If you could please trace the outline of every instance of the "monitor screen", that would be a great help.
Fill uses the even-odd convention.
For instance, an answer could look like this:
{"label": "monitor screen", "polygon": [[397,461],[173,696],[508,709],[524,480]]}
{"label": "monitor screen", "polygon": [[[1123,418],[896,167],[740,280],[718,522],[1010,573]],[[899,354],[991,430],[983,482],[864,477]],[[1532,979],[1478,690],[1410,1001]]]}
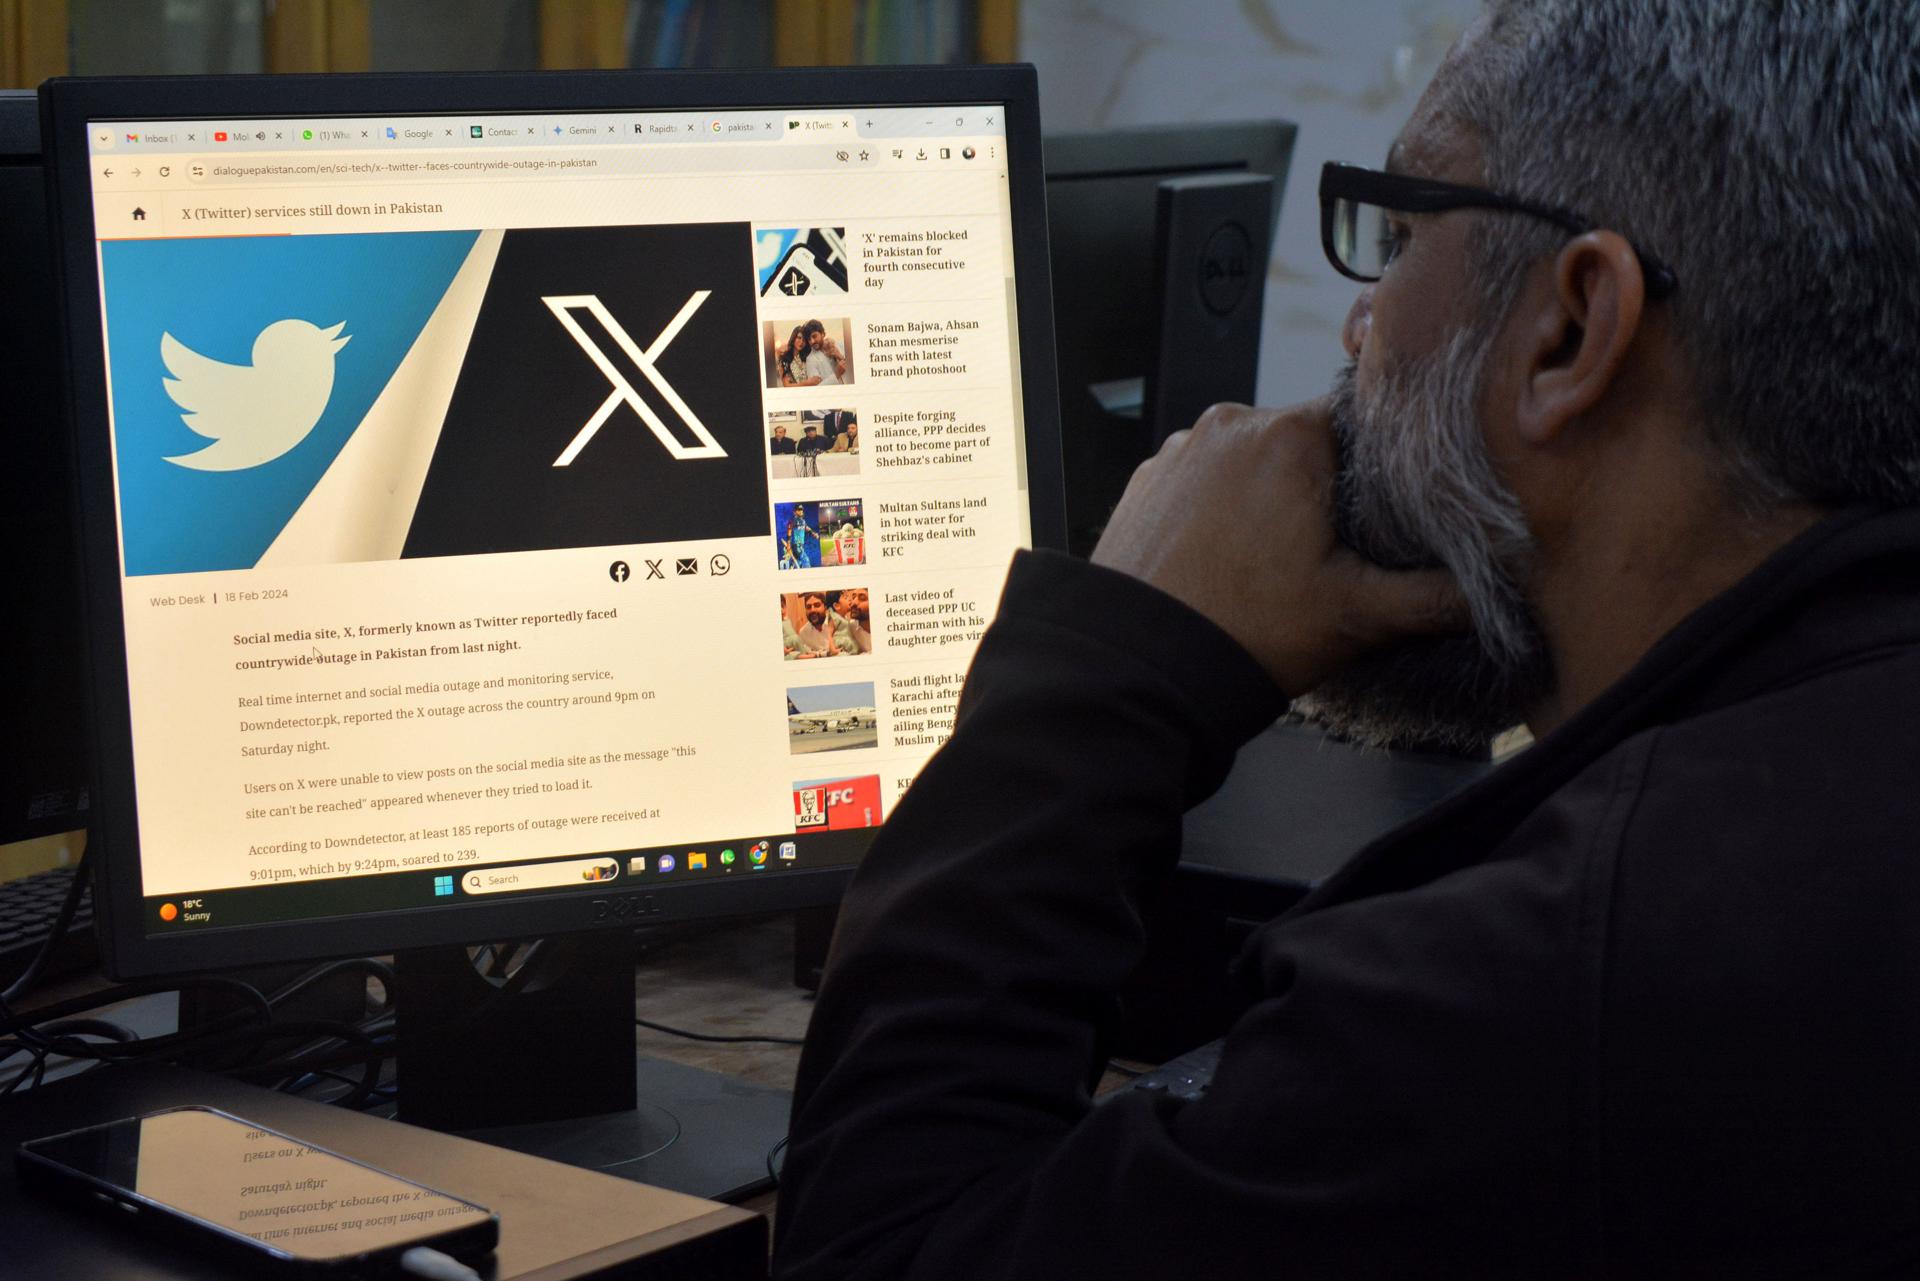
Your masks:
{"label": "monitor screen", "polygon": [[[962,678],[1018,547],[1058,541],[1057,446],[1051,408],[1022,379],[1050,391],[1049,334],[1021,332],[1045,273],[1037,199],[1023,212],[1007,99],[820,101],[826,78],[796,77],[790,100],[675,102],[488,104],[403,110],[244,109],[246,95],[133,115],[72,86],[69,125],[85,131],[84,192],[61,191],[73,299],[76,382],[102,732],[129,799],[107,819],[117,970],[581,928],[637,914],[804,902],[807,875],[850,868],[950,727]],[[305,91],[344,104],[354,81]],[[574,96],[607,97],[621,78],[604,78]]]}

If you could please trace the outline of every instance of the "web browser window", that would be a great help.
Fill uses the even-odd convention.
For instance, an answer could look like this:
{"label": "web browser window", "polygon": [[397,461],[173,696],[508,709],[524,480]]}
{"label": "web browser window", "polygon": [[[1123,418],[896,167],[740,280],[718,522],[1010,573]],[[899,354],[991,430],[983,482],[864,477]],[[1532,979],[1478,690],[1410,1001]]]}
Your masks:
{"label": "web browser window", "polygon": [[110,410],[143,884],[151,930],[165,932],[636,882],[773,875],[853,862],[950,727],[963,674],[997,598],[1011,551],[1030,542],[1004,130],[995,104],[929,108],[92,123],[89,136]]}

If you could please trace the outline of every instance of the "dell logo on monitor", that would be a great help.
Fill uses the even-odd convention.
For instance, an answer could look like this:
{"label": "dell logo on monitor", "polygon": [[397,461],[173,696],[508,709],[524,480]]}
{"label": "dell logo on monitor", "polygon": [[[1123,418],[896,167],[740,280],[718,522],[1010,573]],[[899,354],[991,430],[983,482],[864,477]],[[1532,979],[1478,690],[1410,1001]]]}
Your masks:
{"label": "dell logo on monitor", "polygon": [[660,911],[653,894],[634,894],[611,898],[599,898],[592,900],[593,920],[597,922],[612,920],[623,920],[646,915],[656,914]]}
{"label": "dell logo on monitor", "polygon": [[[643,421],[676,461],[727,456],[723,449],[694,412],[659,372],[655,364],[691,317],[710,296],[711,290],[696,290],[646,349],[642,350],[594,294],[543,296],[542,301],[607,378],[613,389],[553,463],[553,467],[568,467],[621,403],[628,405]],[[624,373],[574,315],[575,310],[587,312],[605,335],[631,360],[701,444],[694,446],[681,445],[655,411],[647,405]]]}

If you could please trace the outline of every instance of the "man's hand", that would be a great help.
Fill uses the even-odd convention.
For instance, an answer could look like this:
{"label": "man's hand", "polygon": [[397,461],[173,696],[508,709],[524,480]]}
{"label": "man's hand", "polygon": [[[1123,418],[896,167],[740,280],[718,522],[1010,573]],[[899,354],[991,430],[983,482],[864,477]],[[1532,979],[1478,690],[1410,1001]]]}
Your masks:
{"label": "man's hand", "polygon": [[1207,616],[1255,656],[1287,697],[1298,696],[1365,651],[1407,635],[1465,631],[1466,607],[1452,579],[1441,571],[1398,572],[1376,567],[1336,541],[1331,514],[1335,453],[1324,401],[1284,411],[1216,404],[1190,430],[1178,432],[1136,472],[1092,556],[1094,563],[1135,575]]}

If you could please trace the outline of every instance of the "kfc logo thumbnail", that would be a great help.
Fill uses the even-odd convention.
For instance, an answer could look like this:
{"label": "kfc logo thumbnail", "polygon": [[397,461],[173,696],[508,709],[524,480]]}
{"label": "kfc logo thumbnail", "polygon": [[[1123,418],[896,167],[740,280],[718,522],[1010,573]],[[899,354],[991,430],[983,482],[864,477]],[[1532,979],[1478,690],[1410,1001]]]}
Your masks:
{"label": "kfc logo thumbnail", "polygon": [[795,831],[820,830],[846,830],[876,826],[881,822],[880,779],[876,774],[863,777],[798,784],[793,790]]}

